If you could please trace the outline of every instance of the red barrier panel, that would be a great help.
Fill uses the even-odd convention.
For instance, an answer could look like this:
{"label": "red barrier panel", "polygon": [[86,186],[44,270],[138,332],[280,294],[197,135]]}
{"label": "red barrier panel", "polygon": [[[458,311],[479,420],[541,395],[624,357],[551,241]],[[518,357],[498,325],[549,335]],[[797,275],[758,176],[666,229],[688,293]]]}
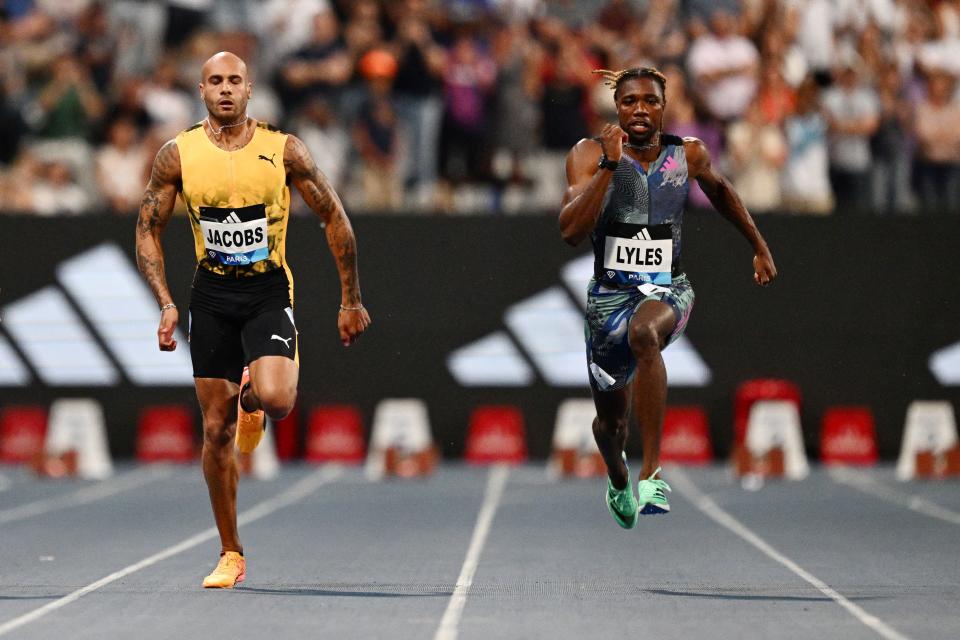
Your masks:
{"label": "red barrier panel", "polygon": [[481,406],[474,410],[469,422],[466,450],[466,461],[475,464],[486,464],[502,462],[509,463],[520,463],[528,459],[523,416],[518,408],[511,406]]}
{"label": "red barrier panel", "polygon": [[713,459],[713,448],[709,437],[708,420],[705,411],[699,407],[667,407],[664,419],[660,456],[661,461],[692,465],[708,465]]}
{"label": "red barrier panel", "polygon": [[307,461],[316,463],[335,462],[358,464],[364,462],[366,446],[363,435],[361,414],[357,408],[351,405],[327,405],[316,407],[312,412],[308,422],[305,457]]}
{"label": "red barrier panel", "polygon": [[179,405],[146,407],[141,413],[137,429],[136,456],[140,462],[173,462],[184,463],[191,462],[195,457],[197,448],[194,437],[194,415],[192,409]]}
{"label": "red barrier panel", "polygon": [[0,411],[0,462],[7,463],[28,463],[43,451],[48,418],[46,409],[39,406],[10,406]]}

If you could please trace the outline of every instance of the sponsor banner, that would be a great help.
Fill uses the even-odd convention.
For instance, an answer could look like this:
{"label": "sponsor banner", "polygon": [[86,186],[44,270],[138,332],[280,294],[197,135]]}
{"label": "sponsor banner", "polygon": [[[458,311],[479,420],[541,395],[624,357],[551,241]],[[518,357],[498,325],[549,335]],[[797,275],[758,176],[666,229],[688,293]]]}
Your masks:
{"label": "sponsor banner", "polygon": [[[363,299],[374,320],[369,332],[347,350],[340,343],[336,325],[340,296],[338,276],[321,226],[312,215],[291,219],[286,252],[294,277],[301,363],[300,408],[304,417],[320,404],[349,404],[358,407],[368,434],[375,403],[384,398],[422,398],[428,407],[436,441],[447,457],[463,455],[470,414],[480,405],[514,405],[523,413],[530,457],[546,458],[558,407],[566,398],[587,396],[588,370],[582,343],[583,292],[591,270],[588,242],[573,250],[559,238],[554,211],[541,216],[444,218],[354,215]],[[683,341],[664,352],[671,384],[669,403],[702,407],[708,414],[711,439],[718,457],[730,454],[734,389],[747,378],[778,377],[794,381],[802,391],[801,423],[808,451],[815,457],[821,419],[829,406],[868,405],[875,415],[880,456],[891,460],[898,452],[907,407],[913,399],[945,399],[960,410],[960,389],[952,347],[960,341],[960,291],[955,282],[960,269],[960,226],[947,219],[843,218],[760,217],[756,220],[773,251],[781,277],[767,290],[754,285],[750,248],[732,226],[713,212],[690,212],[683,228],[683,264],[698,297]],[[167,279],[180,313],[179,347],[173,354],[156,351],[157,308],[149,293],[135,287],[134,219],[5,217],[0,249],[5,259],[0,275],[0,405],[49,405],[57,397],[92,397],[102,404],[115,457],[133,456],[136,419],[145,406],[184,403],[196,410],[186,337],[190,288],[195,267],[194,244],[186,217],[172,219],[164,236]],[[58,310],[44,326],[31,319],[47,308]],[[639,438],[630,438],[631,455],[638,454]],[[904,246],[923,247],[923,251],[902,251]]]}

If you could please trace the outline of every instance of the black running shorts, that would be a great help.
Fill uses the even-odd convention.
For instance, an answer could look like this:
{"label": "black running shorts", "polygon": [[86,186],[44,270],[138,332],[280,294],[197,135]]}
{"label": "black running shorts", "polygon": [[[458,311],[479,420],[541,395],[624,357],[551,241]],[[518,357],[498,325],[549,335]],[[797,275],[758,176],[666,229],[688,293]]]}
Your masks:
{"label": "black running shorts", "polygon": [[281,269],[243,278],[219,276],[199,267],[195,277],[191,297],[189,321],[189,338],[194,377],[226,379],[239,383],[244,366],[263,356],[283,356],[298,362],[297,332],[294,320],[286,273]]}

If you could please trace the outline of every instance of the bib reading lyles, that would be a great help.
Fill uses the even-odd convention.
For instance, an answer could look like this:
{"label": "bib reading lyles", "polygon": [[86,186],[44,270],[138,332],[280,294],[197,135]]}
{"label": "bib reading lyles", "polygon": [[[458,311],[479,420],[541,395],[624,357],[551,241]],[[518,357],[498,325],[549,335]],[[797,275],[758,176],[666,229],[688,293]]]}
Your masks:
{"label": "bib reading lyles", "polygon": [[649,225],[626,223],[612,223],[607,230],[603,254],[604,282],[620,285],[640,285],[650,283],[668,287],[672,281],[673,257],[673,241],[669,224]]}
{"label": "bib reading lyles", "polygon": [[267,223],[265,206],[261,204],[244,207],[234,208],[225,208],[201,206],[199,221],[203,236],[204,247],[207,255],[211,260],[224,265],[247,265],[267,259],[269,254],[267,238]]}

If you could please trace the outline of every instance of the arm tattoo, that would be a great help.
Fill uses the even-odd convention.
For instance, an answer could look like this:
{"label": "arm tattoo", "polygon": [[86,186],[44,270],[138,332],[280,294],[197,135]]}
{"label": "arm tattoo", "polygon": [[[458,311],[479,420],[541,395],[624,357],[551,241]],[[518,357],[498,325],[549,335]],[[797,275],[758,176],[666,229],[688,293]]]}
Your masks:
{"label": "arm tattoo", "polygon": [[361,299],[357,266],[357,249],[355,236],[351,225],[338,196],[323,174],[316,166],[305,145],[296,136],[288,136],[284,157],[284,164],[293,184],[297,187],[307,205],[320,217],[326,227],[326,236],[329,248],[336,262],[341,282],[342,299],[345,304],[354,305],[361,303]]}
{"label": "arm tattoo", "polygon": [[172,214],[176,196],[180,183],[180,163],[179,154],[174,141],[169,141],[159,151],[153,166],[151,177],[142,200],[136,230],[136,253],[138,267],[161,305],[171,301],[171,296],[165,279],[164,258],[160,237]]}

